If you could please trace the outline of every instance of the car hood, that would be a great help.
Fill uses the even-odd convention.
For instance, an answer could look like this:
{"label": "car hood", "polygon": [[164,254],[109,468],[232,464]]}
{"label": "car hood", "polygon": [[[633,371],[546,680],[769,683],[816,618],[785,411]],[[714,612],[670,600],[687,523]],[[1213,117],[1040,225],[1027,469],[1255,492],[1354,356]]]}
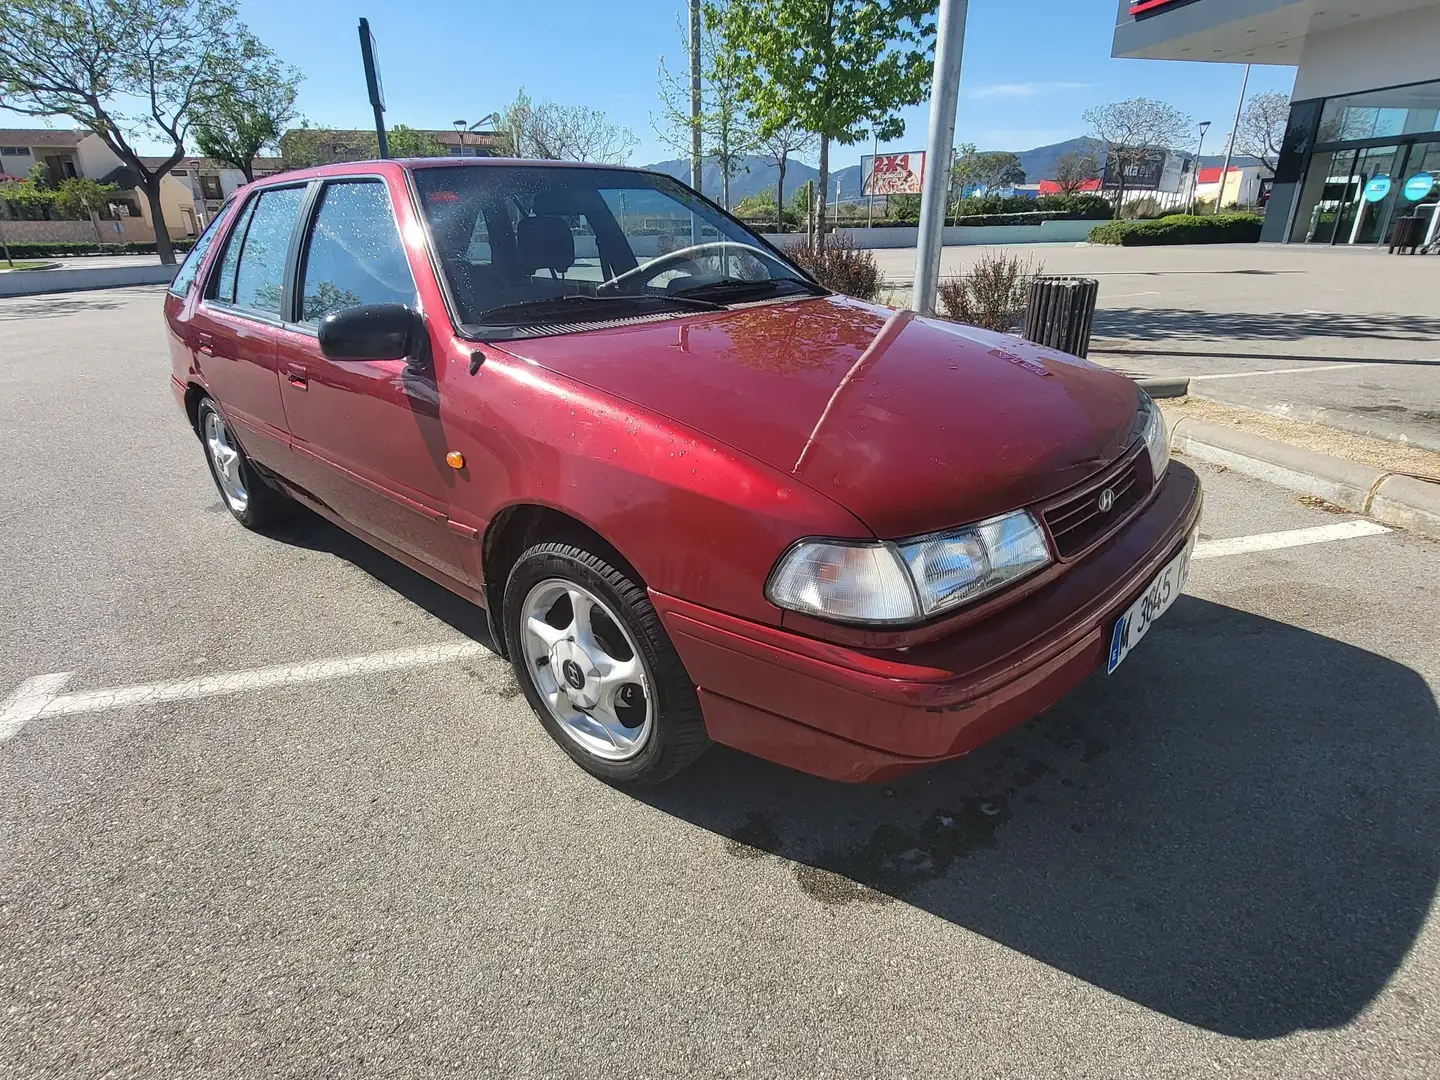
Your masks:
{"label": "car hood", "polygon": [[846,507],[880,537],[897,538],[954,526],[1043,500],[1103,469],[1131,442],[1139,395],[1132,381],[1086,361],[991,332],[832,296],[725,311],[717,314],[505,343],[505,351],[679,422],[789,474]]}

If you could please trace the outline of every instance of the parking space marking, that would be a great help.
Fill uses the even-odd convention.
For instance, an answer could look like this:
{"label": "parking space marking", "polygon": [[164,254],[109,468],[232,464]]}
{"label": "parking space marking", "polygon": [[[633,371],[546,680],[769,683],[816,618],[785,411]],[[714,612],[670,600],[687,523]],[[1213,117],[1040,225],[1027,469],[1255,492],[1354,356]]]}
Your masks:
{"label": "parking space marking", "polygon": [[1279,532],[1197,542],[1191,559],[1204,559],[1295,547],[1382,534],[1390,532],[1389,528],[1367,520],[1354,520],[1324,526]]}
{"label": "parking space marking", "polygon": [[194,700],[265,688],[303,684],[371,673],[442,665],[454,661],[494,655],[489,649],[475,641],[460,641],[413,648],[205,676],[89,692],[58,694],[73,673],[46,674],[27,681],[7,700],[0,714],[0,743],[11,737],[29,720],[165,702]]}
{"label": "parking space marking", "polygon": [[1189,377],[1191,381],[1242,378],[1262,376],[1320,372],[1369,367],[1375,366],[1369,363],[1339,363],[1335,364],[1254,371],[1246,371],[1212,374],[1193,375]]}
{"label": "parking space marking", "polygon": [[73,676],[73,671],[41,675],[27,680],[0,706],[0,742],[4,741],[17,732],[23,724],[37,716],[54,701],[55,697]]}
{"label": "parking space marking", "polygon": [[[464,640],[412,648],[225,673],[94,691],[61,694],[75,672],[48,673],[24,681],[0,706],[0,743],[9,739],[31,720],[168,702],[197,700],[254,690],[306,684],[374,673],[437,666],[465,659],[496,658],[493,652],[476,641]],[[1274,550],[1383,534],[1392,530],[1367,520],[1355,520],[1312,528],[1197,542],[1191,557],[1197,560]]]}

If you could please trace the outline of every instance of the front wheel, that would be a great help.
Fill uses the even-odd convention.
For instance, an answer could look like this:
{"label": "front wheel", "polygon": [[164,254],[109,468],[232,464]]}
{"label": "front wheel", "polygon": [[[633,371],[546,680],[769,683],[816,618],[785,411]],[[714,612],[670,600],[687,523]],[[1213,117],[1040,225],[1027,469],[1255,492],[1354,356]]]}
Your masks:
{"label": "front wheel", "polygon": [[512,570],[505,590],[504,619],[507,644],[518,681],[547,732],[582,768],[609,782],[649,785],[664,781],[697,759],[709,747],[696,691],[642,586],[601,557],[571,544],[545,543],[526,550]]}

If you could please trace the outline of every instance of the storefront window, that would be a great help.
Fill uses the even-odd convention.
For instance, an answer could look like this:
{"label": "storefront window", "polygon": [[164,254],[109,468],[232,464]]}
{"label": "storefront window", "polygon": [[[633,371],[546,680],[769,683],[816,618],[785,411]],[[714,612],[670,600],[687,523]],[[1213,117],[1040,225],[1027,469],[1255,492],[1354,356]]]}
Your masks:
{"label": "storefront window", "polygon": [[1319,143],[1328,143],[1402,136],[1440,131],[1440,81],[1334,98],[1326,102],[1323,110],[1318,137]]}

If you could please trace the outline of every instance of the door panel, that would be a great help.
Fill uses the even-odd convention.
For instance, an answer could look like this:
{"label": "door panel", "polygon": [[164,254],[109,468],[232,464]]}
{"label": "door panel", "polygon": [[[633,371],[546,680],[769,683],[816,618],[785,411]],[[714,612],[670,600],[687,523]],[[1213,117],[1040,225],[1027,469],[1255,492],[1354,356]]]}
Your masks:
{"label": "door panel", "polygon": [[265,466],[282,472],[289,459],[289,440],[281,397],[276,357],[275,328],[202,302],[189,326],[191,347],[195,352],[197,370],[227,417],[236,424],[241,443],[248,455]]}
{"label": "door panel", "polygon": [[326,314],[360,303],[416,303],[415,285],[385,184],[377,179],[329,182],[321,193],[295,281],[299,323],[280,332],[278,347],[279,381],[295,455],[296,480],[352,524],[409,555],[466,582],[475,580],[466,570],[457,537],[449,530],[448,515],[455,474],[445,462],[447,450],[434,375],[402,361],[336,362],[320,353],[316,327]]}

